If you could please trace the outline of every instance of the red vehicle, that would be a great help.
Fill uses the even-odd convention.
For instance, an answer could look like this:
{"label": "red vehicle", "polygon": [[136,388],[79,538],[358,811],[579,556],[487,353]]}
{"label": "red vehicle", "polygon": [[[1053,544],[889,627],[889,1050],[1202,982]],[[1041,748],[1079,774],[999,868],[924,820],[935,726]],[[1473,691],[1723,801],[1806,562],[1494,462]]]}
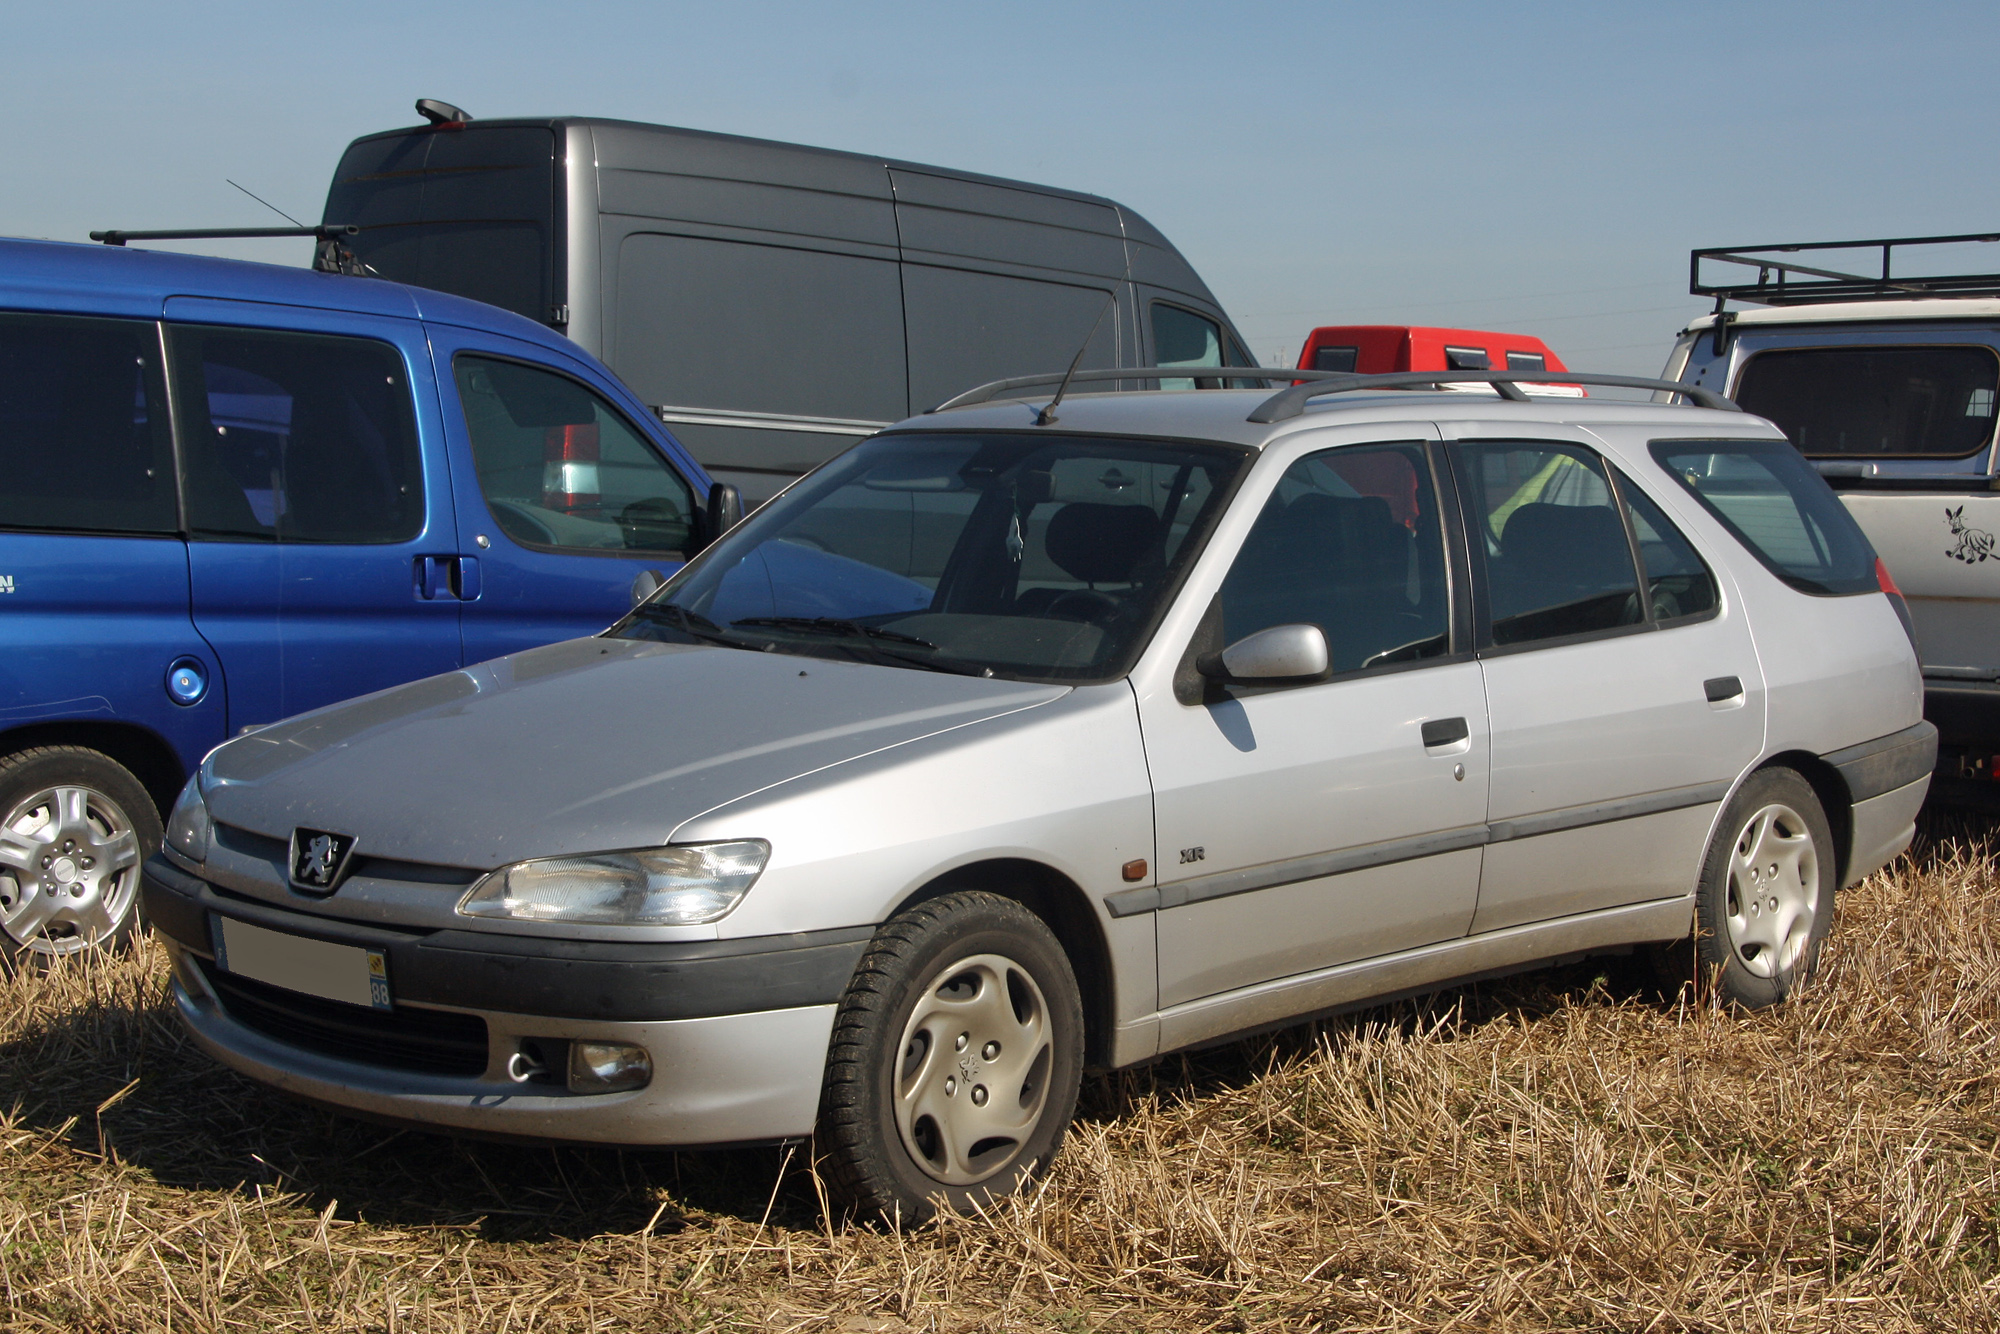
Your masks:
{"label": "red vehicle", "polygon": [[[1559,371],[1568,369],[1541,339],[1519,334],[1433,327],[1356,325],[1316,327],[1304,342],[1298,368],[1370,374],[1412,371],[1482,370]],[[1528,392],[1552,396],[1584,396],[1581,386],[1547,384],[1521,387]]]}

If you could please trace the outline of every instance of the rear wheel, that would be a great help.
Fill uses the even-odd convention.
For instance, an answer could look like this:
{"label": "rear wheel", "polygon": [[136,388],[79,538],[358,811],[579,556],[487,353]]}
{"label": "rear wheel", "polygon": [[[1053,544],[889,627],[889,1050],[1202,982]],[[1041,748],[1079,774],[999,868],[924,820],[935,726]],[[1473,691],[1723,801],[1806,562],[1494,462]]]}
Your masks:
{"label": "rear wheel", "polygon": [[1772,768],[1753,774],[1730,801],[1706,856],[1697,893],[1695,937],[1660,953],[1671,982],[1714,978],[1720,1000],[1759,1009],[1783,999],[1810,977],[1831,922],[1836,884],[1835,857],[1829,824],[1817,795],[1803,777],[1790,769]]}
{"label": "rear wheel", "polygon": [[882,925],[840,1005],[828,1062],[819,1129],[821,1161],[829,1181],[846,1202],[908,1226],[928,1220],[940,1201],[961,1209],[1016,1191],[1046,1167],[1058,1148],[1074,1109],[1082,1066],[1082,1012],[1077,985],[1063,949],[1043,922],[1017,903],[984,892],[960,892],[918,905]]}
{"label": "rear wheel", "polygon": [[29,749],[0,759],[0,956],[23,962],[125,943],[137,929],[140,867],[145,857],[160,847],[163,825],[148,793],[130,772],[103,754],[86,748],[62,746]]}

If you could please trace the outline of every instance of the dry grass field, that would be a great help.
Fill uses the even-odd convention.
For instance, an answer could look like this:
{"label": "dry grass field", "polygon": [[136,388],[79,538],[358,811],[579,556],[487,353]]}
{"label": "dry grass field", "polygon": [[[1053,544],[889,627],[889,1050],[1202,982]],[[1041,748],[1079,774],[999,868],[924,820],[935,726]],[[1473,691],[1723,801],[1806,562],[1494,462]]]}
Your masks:
{"label": "dry grass field", "polygon": [[1935,831],[1914,859],[1844,895],[1825,969],[1813,991],[1778,1011],[1741,1016],[1659,998],[1626,960],[1597,961],[1478,986],[1203,1053],[1087,1088],[1084,1114],[1044,1189],[1003,1209],[905,1234],[825,1222],[804,1150],[677,1154],[510,1148],[387,1131],[292,1104],[212,1067],[176,1033],[155,952],[0,979],[0,1325],[9,1330],[1326,1330],[1994,1330],[2000,1319],[2000,866],[1979,829]]}

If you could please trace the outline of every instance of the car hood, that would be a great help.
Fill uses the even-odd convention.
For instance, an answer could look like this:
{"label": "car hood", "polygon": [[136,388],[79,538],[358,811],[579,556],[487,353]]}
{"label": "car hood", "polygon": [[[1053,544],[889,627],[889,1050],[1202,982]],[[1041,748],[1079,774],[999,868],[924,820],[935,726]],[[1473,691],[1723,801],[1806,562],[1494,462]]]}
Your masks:
{"label": "car hood", "polygon": [[916,739],[1057,699],[1066,688],[763,652],[594,638],[551,645],[301,715],[231,741],[206,761],[204,790],[215,821],[280,839],[299,826],[352,834],[363,856],[482,868],[527,858],[661,844],[693,816],[800,775]]}

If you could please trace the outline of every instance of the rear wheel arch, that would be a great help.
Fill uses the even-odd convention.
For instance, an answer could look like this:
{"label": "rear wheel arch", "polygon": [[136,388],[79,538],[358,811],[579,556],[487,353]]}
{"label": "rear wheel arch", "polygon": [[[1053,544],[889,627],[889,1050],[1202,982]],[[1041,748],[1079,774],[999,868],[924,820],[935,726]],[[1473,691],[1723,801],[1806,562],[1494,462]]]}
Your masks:
{"label": "rear wheel arch", "polygon": [[1085,1062],[1089,1068],[1102,1069],[1109,1065],[1114,1009],[1114,992],[1109,947],[1091,900],[1073,880],[1048,865],[1025,858],[998,858],[960,866],[938,876],[891,907],[890,917],[923,902],[958,891],[979,890],[1020,903],[1044,922],[1062,945],[1081,993],[1085,1024]]}
{"label": "rear wheel arch", "polygon": [[1852,854],[1852,797],[1845,781],[1834,767],[1815,754],[1804,751],[1789,751],[1770,757],[1758,769],[1785,768],[1798,773],[1813,789],[1820,802],[1832,835],[1837,887],[1845,887]]}
{"label": "rear wheel arch", "polygon": [[128,770],[146,790],[163,818],[172,807],[189,773],[174,747],[157,733],[136,724],[82,720],[31,724],[0,732],[0,757],[39,747],[79,747],[99,752]]}

